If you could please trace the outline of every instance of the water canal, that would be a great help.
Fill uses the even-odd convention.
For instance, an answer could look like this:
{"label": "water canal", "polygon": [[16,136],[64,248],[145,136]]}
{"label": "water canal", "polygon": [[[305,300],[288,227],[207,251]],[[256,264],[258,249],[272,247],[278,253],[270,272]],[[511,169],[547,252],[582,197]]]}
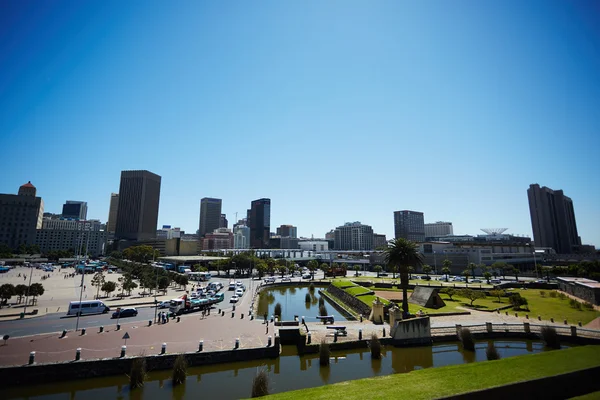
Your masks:
{"label": "water canal", "polygon": [[[264,368],[268,371],[271,393],[289,391],[362,378],[408,372],[419,369],[482,361],[486,360],[485,350],[489,341],[478,341],[475,352],[463,352],[459,344],[452,342],[430,346],[397,348],[389,346],[382,348],[382,360],[371,360],[369,349],[359,349],[333,353],[330,367],[319,367],[318,354],[301,356],[295,355],[295,347],[284,347],[282,354],[278,359],[260,360],[189,368],[186,384],[174,388],[171,383],[171,371],[160,371],[150,372],[144,388],[130,391],[126,375],[5,389],[0,394],[2,399],[74,400],[139,399],[149,400],[215,398],[220,400],[250,398],[252,381],[259,368]],[[502,358],[545,351],[542,342],[523,340],[493,340]]]}
{"label": "water canal", "polygon": [[[266,313],[272,315],[276,304],[280,303],[282,307],[282,320],[293,320],[294,316],[303,317],[304,315],[307,322],[316,322],[319,311],[318,301],[321,296],[318,292],[318,287],[311,293],[308,287],[276,287],[263,289],[260,294],[258,301],[257,313],[258,319]],[[336,320],[346,320],[326,298],[324,298],[326,307],[329,315],[333,315]],[[306,302],[306,294],[310,294],[310,302]]]}

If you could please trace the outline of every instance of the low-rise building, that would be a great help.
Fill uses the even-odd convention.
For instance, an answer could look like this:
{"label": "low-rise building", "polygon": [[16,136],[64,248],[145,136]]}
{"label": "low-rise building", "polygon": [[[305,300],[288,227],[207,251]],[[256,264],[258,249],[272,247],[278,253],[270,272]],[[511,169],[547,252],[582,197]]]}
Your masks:
{"label": "low-rise building", "polygon": [[209,250],[230,249],[234,248],[234,236],[230,229],[224,228],[218,228],[212,233],[207,233],[201,241],[201,246],[202,250]]}
{"label": "low-rise building", "polygon": [[65,250],[69,250],[76,254],[82,248],[87,248],[87,252],[92,256],[100,256],[106,253],[107,232],[98,230],[56,229],[37,229],[35,242],[39,247],[42,254],[54,251]]}
{"label": "low-rise building", "polygon": [[298,243],[299,249],[307,251],[311,251],[320,252],[327,251],[329,250],[328,245],[328,241],[324,240],[300,240]]}
{"label": "low-rise building", "polygon": [[600,305],[600,282],[585,278],[563,277],[558,277],[557,279],[560,290],[585,301],[596,305]]}

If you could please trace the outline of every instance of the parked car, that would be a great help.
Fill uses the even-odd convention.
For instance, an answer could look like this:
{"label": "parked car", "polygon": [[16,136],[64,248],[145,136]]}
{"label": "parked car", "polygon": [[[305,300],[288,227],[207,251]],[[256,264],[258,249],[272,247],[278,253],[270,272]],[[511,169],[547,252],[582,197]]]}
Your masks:
{"label": "parked car", "polygon": [[241,281],[236,281],[236,286],[239,287],[243,285]]}
{"label": "parked car", "polygon": [[497,279],[493,279],[489,281],[493,284],[500,284],[501,282],[501,280]]}
{"label": "parked car", "polygon": [[310,279],[311,277],[311,275],[309,274],[304,274],[303,276],[302,274],[302,279]]}
{"label": "parked car", "polygon": [[119,311],[115,311],[112,315],[112,319],[120,318],[136,316],[138,315],[138,311],[134,308],[124,308]]}
{"label": "parked car", "polygon": [[425,275],[426,276],[421,276],[421,279],[424,280],[428,281],[432,279],[431,276]]}
{"label": "parked car", "polygon": [[275,278],[271,277],[268,277],[264,279],[264,283],[268,284],[269,283],[275,283]]}
{"label": "parked car", "polygon": [[481,283],[484,282],[480,279],[473,279],[469,282],[474,283]]}
{"label": "parked car", "polygon": [[285,276],[281,278],[282,283],[283,282],[287,281],[291,281],[291,278],[289,276]]}
{"label": "parked car", "polygon": [[387,277],[389,274],[386,272],[380,272],[379,275],[381,277]]}
{"label": "parked car", "polygon": [[237,303],[239,299],[240,298],[236,295],[233,295],[230,299],[230,303]]}
{"label": "parked car", "polygon": [[161,309],[168,308],[170,305],[170,300],[168,301],[163,301],[159,303],[158,308]]}
{"label": "parked car", "polygon": [[239,288],[235,291],[235,295],[240,296],[240,297],[244,294],[244,290],[240,288]]}

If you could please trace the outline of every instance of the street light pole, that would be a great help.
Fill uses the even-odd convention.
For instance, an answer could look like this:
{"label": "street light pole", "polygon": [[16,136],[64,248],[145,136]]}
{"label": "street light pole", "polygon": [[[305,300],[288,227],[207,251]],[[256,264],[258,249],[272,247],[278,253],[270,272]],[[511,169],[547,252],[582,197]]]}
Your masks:
{"label": "street light pole", "polygon": [[152,264],[155,269],[156,267],[156,283],[154,299],[155,309],[154,323],[156,324],[157,322],[157,312],[158,306],[157,301],[158,281],[158,266],[157,268],[154,264],[155,258],[155,251],[153,247],[152,248],[153,256],[153,260]]}
{"label": "street light pole", "polygon": [[[78,310],[77,315],[76,326],[75,331],[78,331],[79,319],[80,319],[81,311],[81,305],[84,286],[84,281],[86,264],[85,266],[85,263],[82,272],[82,277],[80,287],[79,312]],[[77,265],[76,269],[78,268],[79,264],[79,257],[82,250],[83,244],[83,237],[82,235],[81,242],[81,243],[77,257]],[[87,247],[86,249],[86,254],[87,252]],[[89,240],[89,235],[88,238]]]}

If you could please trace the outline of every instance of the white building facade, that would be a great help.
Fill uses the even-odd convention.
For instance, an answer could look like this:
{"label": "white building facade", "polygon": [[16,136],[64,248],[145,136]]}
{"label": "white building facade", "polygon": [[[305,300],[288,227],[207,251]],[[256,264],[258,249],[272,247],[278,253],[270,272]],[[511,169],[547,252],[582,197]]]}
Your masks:
{"label": "white building facade", "polygon": [[433,223],[424,223],[425,235],[426,238],[445,236],[449,235],[453,235],[453,227],[452,222],[447,222],[440,221]]}

